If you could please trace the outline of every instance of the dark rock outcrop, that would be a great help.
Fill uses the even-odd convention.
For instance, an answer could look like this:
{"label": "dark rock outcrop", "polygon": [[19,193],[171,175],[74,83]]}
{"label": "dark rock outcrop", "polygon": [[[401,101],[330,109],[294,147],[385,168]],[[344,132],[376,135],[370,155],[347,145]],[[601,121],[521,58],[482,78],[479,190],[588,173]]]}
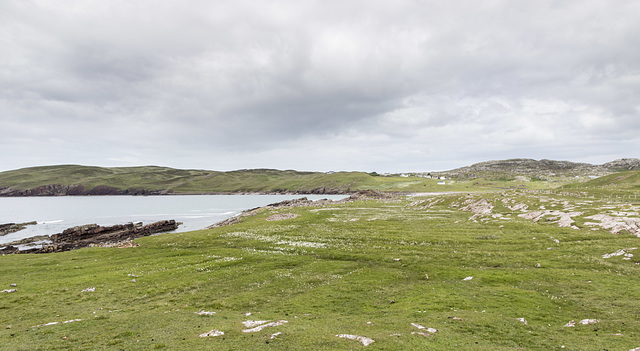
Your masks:
{"label": "dark rock outcrop", "polygon": [[17,247],[9,245],[1,249],[0,250],[0,255],[11,254],[18,253],[19,251],[19,249]]}
{"label": "dark rock outcrop", "polygon": [[27,225],[34,225],[38,223],[34,221],[33,222],[21,223],[18,224],[14,223],[0,224],[0,236],[19,231],[25,229]]}
{"label": "dark rock outcrop", "polygon": [[122,225],[107,226],[107,227],[95,224],[73,227],[65,230],[61,233],[55,234],[49,237],[51,244],[45,245],[43,247],[19,251],[13,246],[8,246],[1,250],[0,253],[4,254],[13,253],[47,253],[67,251],[92,246],[103,246],[112,245],[132,240],[133,239],[158,233],[167,232],[177,229],[180,223],[173,220],[166,220],[144,225],[141,223],[130,223]]}

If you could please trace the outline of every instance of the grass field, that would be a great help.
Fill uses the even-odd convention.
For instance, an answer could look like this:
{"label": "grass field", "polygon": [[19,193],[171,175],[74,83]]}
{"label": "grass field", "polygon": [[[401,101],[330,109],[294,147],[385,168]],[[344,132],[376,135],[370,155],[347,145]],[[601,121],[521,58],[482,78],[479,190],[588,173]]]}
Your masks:
{"label": "grass field", "polygon": [[[92,248],[56,254],[0,256],[0,290],[18,289],[14,292],[0,292],[0,350],[106,350],[187,349],[241,350],[246,349],[313,350],[555,350],[628,350],[640,346],[640,269],[637,249],[640,239],[625,229],[613,235],[599,220],[587,218],[601,213],[613,218],[638,218],[636,204],[510,191],[362,201],[320,207],[261,210],[235,225],[206,230],[136,239],[137,248]],[[281,322],[250,333],[247,321]],[[367,347],[360,341],[337,337],[341,333],[374,339]],[[266,218],[276,214],[297,213],[297,218],[268,222]],[[205,337],[199,336],[215,329],[225,335]],[[579,324],[586,319],[598,320],[593,324]],[[624,248],[621,255],[603,258]],[[573,319],[576,327],[563,327]],[[198,311],[213,312],[199,316]]]}

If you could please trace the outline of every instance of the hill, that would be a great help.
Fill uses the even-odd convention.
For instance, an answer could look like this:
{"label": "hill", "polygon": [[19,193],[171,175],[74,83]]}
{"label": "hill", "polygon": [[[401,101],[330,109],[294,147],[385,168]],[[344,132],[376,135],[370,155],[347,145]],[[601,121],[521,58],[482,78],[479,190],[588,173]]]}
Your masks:
{"label": "hill", "polygon": [[[591,176],[603,176],[625,170],[640,170],[640,159],[622,159],[599,165],[562,161],[522,159],[509,159],[478,163],[473,165],[435,174],[455,179],[447,181],[445,186],[435,178],[425,178],[423,174],[387,176],[380,176],[376,173],[354,172],[304,172],[291,170],[253,169],[224,172],[205,170],[185,170],[154,166],[128,167],[99,167],[75,165],[63,165],[25,168],[0,173],[0,196],[49,196],[72,195],[138,195],[248,193],[291,193],[324,194],[351,193],[356,191],[369,189],[396,192],[426,192],[488,190],[495,189],[556,187],[560,185],[576,182],[578,177],[585,181]],[[534,183],[529,180],[548,181],[553,184],[541,182]]]}
{"label": "hill", "polygon": [[546,179],[561,176],[567,177],[584,176],[601,176],[624,170],[640,170],[640,160],[635,158],[626,158],[613,161],[600,165],[596,165],[585,163],[579,163],[566,161],[523,159],[519,158],[517,159],[512,159],[483,162],[460,168],[444,172],[451,177],[468,178],[482,177],[487,178],[523,176],[534,177],[540,179]]}
{"label": "hill", "polygon": [[138,195],[171,194],[259,192],[276,193],[280,192],[335,193],[349,192],[352,185],[364,182],[372,176],[362,172],[339,172],[331,174],[316,172],[301,172],[289,170],[284,171],[268,169],[242,170],[227,172],[200,170],[183,170],[157,166],[104,168],[76,165],[63,165],[59,166],[33,167],[0,173],[0,196],[46,196],[69,195]]}

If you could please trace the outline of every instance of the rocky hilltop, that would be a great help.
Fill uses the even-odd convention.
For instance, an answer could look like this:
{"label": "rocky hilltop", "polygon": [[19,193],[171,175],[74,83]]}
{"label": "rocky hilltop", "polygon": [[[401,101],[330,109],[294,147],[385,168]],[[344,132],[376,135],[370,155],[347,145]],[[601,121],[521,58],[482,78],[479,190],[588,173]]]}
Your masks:
{"label": "rocky hilltop", "polygon": [[613,172],[627,170],[640,170],[640,159],[634,158],[623,158],[600,165],[596,165],[585,163],[579,163],[567,161],[558,161],[545,159],[539,160],[519,158],[513,159],[490,161],[473,164],[473,165],[443,172],[453,177],[463,177],[467,178],[488,176],[489,175],[518,175],[541,176],[563,175],[567,176],[588,175],[593,175],[600,176],[609,174]]}
{"label": "rocky hilltop", "polygon": [[625,171],[630,170],[640,170],[640,159],[634,158],[623,158],[603,164],[602,166],[610,170],[614,171],[625,170]]}

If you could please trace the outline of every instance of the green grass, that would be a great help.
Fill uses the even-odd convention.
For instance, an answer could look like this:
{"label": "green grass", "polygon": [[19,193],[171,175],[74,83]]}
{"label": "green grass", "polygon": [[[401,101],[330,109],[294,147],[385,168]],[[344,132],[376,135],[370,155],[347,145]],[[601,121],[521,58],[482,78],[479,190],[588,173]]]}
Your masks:
{"label": "green grass", "polygon": [[[591,230],[582,218],[575,218],[581,229],[561,228],[549,221],[534,222],[520,218],[506,206],[524,202],[531,208],[559,206],[570,200],[588,215],[598,210],[599,202],[579,204],[577,200],[510,192],[502,194],[449,195],[381,202],[371,200],[317,208],[263,210],[235,225],[208,230],[141,238],[137,248],[93,248],[47,255],[16,255],[0,257],[0,290],[17,283],[17,293],[0,293],[0,349],[13,350],[210,349],[347,350],[364,348],[358,341],[336,338],[336,334],[363,335],[376,341],[365,348],[372,350],[418,349],[423,350],[553,350],[626,350],[640,346],[639,291],[638,259],[602,258],[603,254],[638,246],[638,237],[624,234],[614,235],[603,230]],[[471,213],[459,210],[463,204],[483,198],[495,206],[492,213],[503,217],[484,216],[476,222],[469,220]],[[243,333],[242,320],[285,320],[289,323],[254,333]],[[300,215],[294,219],[272,222],[264,219],[276,212],[293,212]],[[431,338],[411,333],[418,331],[411,323],[439,329]],[[563,328],[568,321],[599,318],[598,324]],[[202,338],[197,336],[214,328],[225,332],[225,336]],[[42,324],[76,319],[83,321],[37,327]],[[195,315],[200,309],[217,312],[212,316]],[[88,287],[96,287],[96,292],[81,292]],[[272,340],[270,336],[275,332],[283,332]],[[527,326],[516,318],[526,318]]]}

